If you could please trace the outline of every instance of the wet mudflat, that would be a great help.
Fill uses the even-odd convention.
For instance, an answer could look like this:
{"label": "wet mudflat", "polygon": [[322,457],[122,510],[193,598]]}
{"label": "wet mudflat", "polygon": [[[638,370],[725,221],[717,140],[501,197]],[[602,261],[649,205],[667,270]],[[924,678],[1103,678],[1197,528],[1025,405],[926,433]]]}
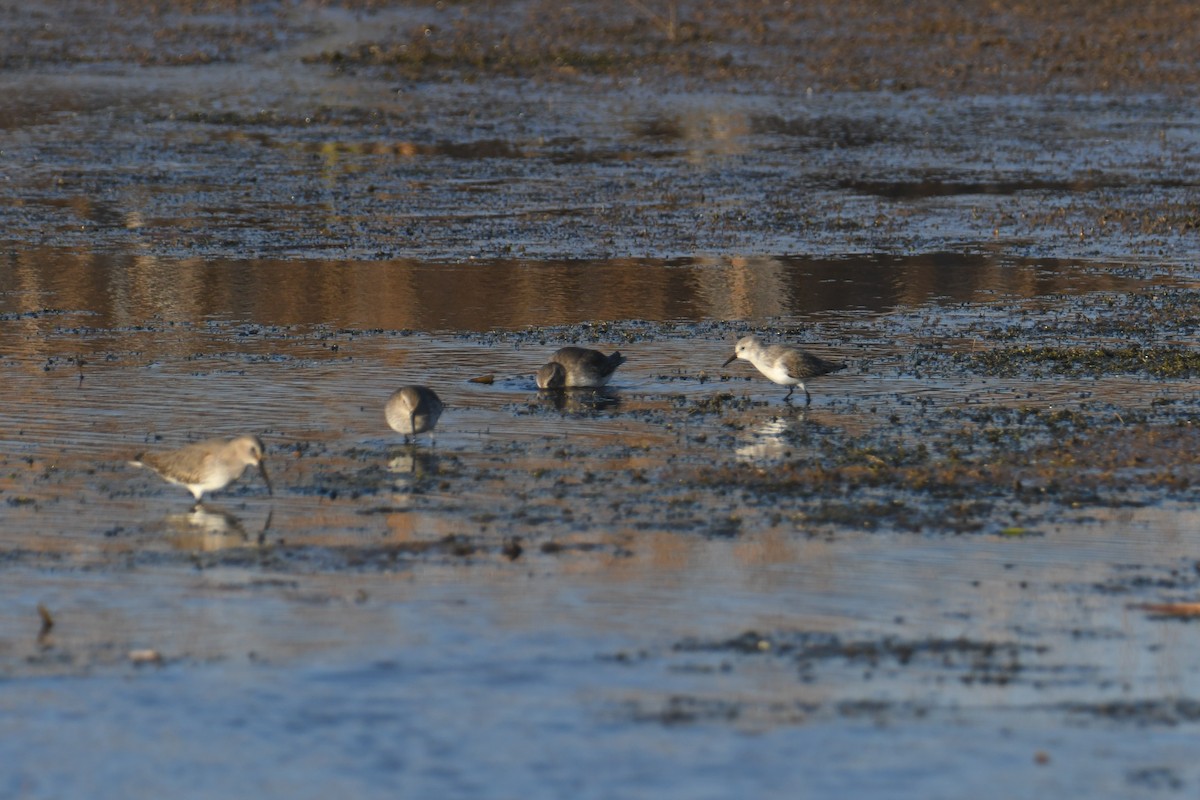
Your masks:
{"label": "wet mudflat", "polygon": [[[789,796],[944,797],[1064,793],[1127,797],[1194,793],[1200,774],[1191,753],[1200,713],[1192,616],[1199,597],[1197,250],[1195,65],[1190,6],[1138,11],[1116,32],[1083,9],[939,7],[889,16],[850,4],[759,9],[686,3],[652,17],[630,5],[201,6],[129,3],[121,25],[87,4],[61,3],[50,11],[6,8],[1,98],[0,443],[0,794],[24,797],[165,795],[655,797]],[[138,452],[244,432],[264,438],[275,495],[252,473],[195,509],[187,492],[126,464]],[[721,368],[738,337],[753,332],[849,363],[845,371],[810,382],[814,403],[792,402],[744,361]],[[566,343],[622,351],[629,359],[606,390],[538,393],[532,372]],[[434,438],[407,443],[383,424],[387,394],[409,381],[435,386],[447,406]]]}

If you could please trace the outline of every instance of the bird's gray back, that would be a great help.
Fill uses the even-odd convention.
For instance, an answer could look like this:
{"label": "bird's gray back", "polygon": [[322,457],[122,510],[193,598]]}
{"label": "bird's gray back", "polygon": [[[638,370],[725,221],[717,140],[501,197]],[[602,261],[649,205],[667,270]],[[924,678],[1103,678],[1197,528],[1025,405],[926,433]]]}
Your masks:
{"label": "bird's gray back", "polygon": [[773,362],[778,361],[784,364],[788,374],[792,377],[799,379],[805,379],[823,375],[838,371],[847,367],[844,363],[832,362],[805,351],[780,345],[773,345],[767,349],[768,359]]}
{"label": "bird's gray back", "polygon": [[186,446],[177,450],[157,453],[147,453],[140,457],[140,461],[160,474],[185,484],[197,484],[203,482],[211,465],[218,457],[209,444],[203,442]]}
{"label": "bird's gray back", "polygon": [[592,349],[570,346],[561,348],[553,354],[551,360],[564,366],[569,372],[573,372],[603,376],[611,375],[626,359],[618,352],[608,355]]}

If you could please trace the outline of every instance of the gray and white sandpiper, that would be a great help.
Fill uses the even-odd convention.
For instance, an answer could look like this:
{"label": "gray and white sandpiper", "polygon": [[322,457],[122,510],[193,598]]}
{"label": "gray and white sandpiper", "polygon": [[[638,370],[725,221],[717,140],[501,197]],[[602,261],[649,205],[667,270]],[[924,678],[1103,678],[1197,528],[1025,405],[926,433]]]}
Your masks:
{"label": "gray and white sandpiper", "polygon": [[804,384],[806,380],[845,369],[847,364],[828,361],[798,348],[778,344],[766,346],[755,336],[751,335],[742,338],[736,343],[735,352],[722,366],[727,366],[737,359],[747,360],[772,382],[790,387],[785,399],[789,401],[796,386],[804,390],[807,404],[811,404],[811,395]]}
{"label": "gray and white sandpiper", "polygon": [[551,356],[550,361],[539,369],[536,375],[538,389],[598,388],[606,385],[617,368],[627,360],[618,351],[606,356],[598,350],[569,346],[558,350]]}
{"label": "gray and white sandpiper", "polygon": [[220,490],[239,478],[248,466],[258,467],[269,493],[273,492],[264,461],[265,447],[257,436],[240,436],[233,438],[213,438],[194,443],[175,450],[140,454],[130,463],[135,466],[149,468],[168,482],[186,487],[199,505],[204,494]]}
{"label": "gray and white sandpiper", "polygon": [[391,394],[385,407],[385,417],[388,424],[394,431],[408,437],[433,430],[443,410],[443,403],[433,390],[421,385],[409,385],[400,388]]}

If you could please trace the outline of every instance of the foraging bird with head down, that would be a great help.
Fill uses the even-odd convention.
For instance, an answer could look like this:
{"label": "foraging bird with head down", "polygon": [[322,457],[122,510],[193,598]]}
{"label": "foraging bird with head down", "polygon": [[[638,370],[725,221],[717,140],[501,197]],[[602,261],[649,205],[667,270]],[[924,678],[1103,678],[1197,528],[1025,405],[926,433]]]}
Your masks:
{"label": "foraging bird with head down", "polygon": [[130,463],[134,466],[150,468],[168,482],[186,487],[193,495],[198,505],[204,494],[221,490],[240,477],[247,466],[257,466],[270,495],[274,493],[264,463],[265,446],[257,436],[241,436],[233,438],[213,438],[191,444],[175,450],[140,454]]}
{"label": "foraging bird with head down", "polygon": [[811,395],[804,384],[806,380],[846,369],[847,364],[828,361],[798,348],[778,344],[765,347],[758,337],[752,335],[741,338],[736,344],[734,354],[724,362],[723,367],[738,359],[747,360],[772,382],[790,387],[784,400],[790,401],[791,396],[797,386],[804,390],[807,404],[811,404]]}
{"label": "foraging bird with head down", "polygon": [[580,347],[568,346],[558,350],[551,356],[550,361],[539,369],[536,375],[536,382],[539,389],[598,388],[605,386],[609,381],[617,368],[627,360],[619,351],[606,355],[599,351]]}
{"label": "foraging bird with head down", "polygon": [[421,385],[409,385],[397,389],[389,398],[385,407],[385,418],[389,426],[398,433],[415,438],[418,433],[430,432],[431,442],[433,437],[432,431],[441,415],[444,407],[438,395],[433,390]]}

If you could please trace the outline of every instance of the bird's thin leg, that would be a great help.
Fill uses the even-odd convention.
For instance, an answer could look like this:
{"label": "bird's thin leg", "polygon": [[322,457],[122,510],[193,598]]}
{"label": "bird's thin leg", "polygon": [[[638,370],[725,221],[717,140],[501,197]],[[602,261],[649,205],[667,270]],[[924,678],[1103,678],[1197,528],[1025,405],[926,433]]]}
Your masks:
{"label": "bird's thin leg", "polygon": [[806,405],[811,405],[811,395],[805,387],[806,403]]}
{"label": "bird's thin leg", "polygon": [[785,395],[784,402],[790,402],[791,397],[795,387],[794,385],[789,387],[788,393]]}

